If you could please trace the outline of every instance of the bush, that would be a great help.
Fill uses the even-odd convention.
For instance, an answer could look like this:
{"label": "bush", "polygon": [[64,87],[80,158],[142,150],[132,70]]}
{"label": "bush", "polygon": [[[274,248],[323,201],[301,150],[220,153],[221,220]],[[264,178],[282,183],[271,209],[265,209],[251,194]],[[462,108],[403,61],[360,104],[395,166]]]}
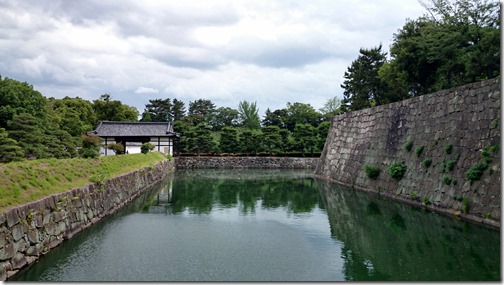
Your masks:
{"label": "bush", "polygon": [[407,166],[403,163],[405,162],[396,162],[389,166],[388,171],[389,175],[393,178],[397,180],[401,180],[404,176],[405,173],[407,169]]}
{"label": "bush", "polygon": [[83,158],[97,158],[99,155],[99,151],[95,149],[89,148],[83,148],[79,150],[79,155]]}
{"label": "bush", "polygon": [[149,143],[145,143],[141,145],[141,153],[146,154],[154,149],[156,147],[153,144]]}
{"label": "bush", "polygon": [[376,166],[370,165],[365,165],[365,171],[368,177],[369,178],[374,180],[379,176],[380,172],[380,168]]}
{"label": "bush", "polygon": [[446,176],[443,176],[443,181],[444,181],[446,185],[450,185],[452,183],[453,179],[448,176],[444,175]]}
{"label": "bush", "polygon": [[408,151],[408,152],[411,151],[411,150],[413,146],[413,142],[409,141],[407,142],[403,145],[404,149]]}
{"label": "bush", "polygon": [[424,168],[428,168],[431,164],[432,163],[432,159],[430,158],[425,158],[422,162],[422,164]]}
{"label": "bush", "polygon": [[415,150],[416,156],[419,157],[423,151],[424,150],[424,146],[419,146],[421,147],[417,147]]}
{"label": "bush", "polygon": [[444,149],[446,154],[451,154],[453,147],[453,145],[451,144],[446,144]]}
{"label": "bush", "polygon": [[120,155],[125,153],[125,148],[123,144],[120,144],[114,143],[107,146],[107,149],[109,149],[115,152],[116,155]]}
{"label": "bush", "polygon": [[174,159],[172,155],[168,154],[167,153],[166,158],[170,161],[172,161]]}
{"label": "bush", "polygon": [[81,137],[82,143],[82,147],[85,148],[99,148],[103,140],[101,137],[95,136],[82,135]]}
{"label": "bush", "polygon": [[488,164],[485,162],[480,162],[476,164],[471,166],[466,173],[466,176],[469,181],[475,181],[480,179],[485,169],[486,170],[488,168]]}

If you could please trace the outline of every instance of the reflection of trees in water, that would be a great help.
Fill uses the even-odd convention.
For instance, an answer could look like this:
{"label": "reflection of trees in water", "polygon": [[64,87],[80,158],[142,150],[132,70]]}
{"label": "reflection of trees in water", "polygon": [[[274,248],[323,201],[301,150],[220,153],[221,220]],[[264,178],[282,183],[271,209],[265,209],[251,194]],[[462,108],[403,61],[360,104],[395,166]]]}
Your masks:
{"label": "reflection of trees in water", "polygon": [[[218,205],[224,208],[239,207],[241,212],[245,214],[255,212],[257,206],[269,209],[280,207],[286,207],[288,211],[294,213],[311,212],[319,203],[319,193],[315,187],[313,179],[297,172],[258,170],[253,171],[247,170],[230,170],[224,171],[218,170],[202,171],[198,170],[186,172],[174,179],[171,204],[172,213],[180,213],[187,209],[192,213],[201,214],[210,213],[214,205]],[[210,173],[215,172],[214,178]],[[248,171],[251,175],[247,176]]]}
{"label": "reflection of trees in water", "polygon": [[371,280],[426,281],[461,281],[500,280],[500,239],[497,231],[407,206],[403,204],[373,195],[353,190],[323,181],[317,180],[322,199],[325,203],[333,238],[343,242],[342,252],[341,256],[344,262],[344,272],[346,280],[363,281]]}

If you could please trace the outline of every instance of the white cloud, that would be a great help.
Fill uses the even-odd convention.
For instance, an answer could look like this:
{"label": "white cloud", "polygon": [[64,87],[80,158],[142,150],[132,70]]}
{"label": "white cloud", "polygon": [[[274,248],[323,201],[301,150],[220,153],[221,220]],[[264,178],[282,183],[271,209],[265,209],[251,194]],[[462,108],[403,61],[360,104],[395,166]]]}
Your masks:
{"label": "white cloud", "polygon": [[159,93],[159,90],[154,88],[146,87],[138,87],[135,91],[135,93],[140,94]]}
{"label": "white cloud", "polygon": [[404,25],[406,18],[416,18],[424,12],[417,0],[389,0],[377,1],[358,0],[268,1],[225,0],[205,1],[197,0],[175,1],[45,1],[28,0],[24,1],[0,1],[0,54],[0,75],[28,82],[48,97],[78,96],[90,100],[97,99],[101,94],[108,93],[115,98],[142,111],[149,99],[171,97],[187,102],[203,98],[212,100],[216,105],[236,108],[240,100],[257,101],[261,114],[269,107],[273,110],[285,107],[288,102],[308,103],[319,109],[327,99],[343,95],[340,86],[345,70],[357,56],[360,48],[369,48],[383,43],[384,50],[388,49],[394,33]]}

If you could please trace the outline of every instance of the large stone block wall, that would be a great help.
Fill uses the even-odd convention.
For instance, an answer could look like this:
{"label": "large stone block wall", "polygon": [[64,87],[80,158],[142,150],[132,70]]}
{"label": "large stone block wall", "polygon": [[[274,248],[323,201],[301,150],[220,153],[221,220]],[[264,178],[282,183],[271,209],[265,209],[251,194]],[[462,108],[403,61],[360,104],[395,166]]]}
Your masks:
{"label": "large stone block wall", "polygon": [[175,164],[177,169],[208,168],[228,169],[233,168],[265,168],[288,169],[315,169],[315,168],[320,158],[305,158],[283,157],[233,157],[229,156],[225,157],[208,157],[202,156],[196,157],[175,157]]}
{"label": "large stone block wall", "polygon": [[[384,196],[427,207],[434,210],[493,225],[500,226],[501,212],[501,175],[500,150],[494,154],[493,150],[500,149],[501,115],[501,102],[500,79],[496,78],[368,109],[351,112],[333,117],[330,129],[322,155],[315,172],[317,176],[367,191],[378,192]],[[485,160],[484,155],[488,156],[489,166],[478,181],[469,181],[466,174],[470,167]],[[388,174],[389,165],[402,161],[407,167],[404,177],[398,181]],[[370,179],[364,169],[366,165],[379,167],[380,173],[376,180]],[[422,162],[430,158],[432,162],[429,167],[425,167]],[[412,143],[411,151],[407,151],[404,146],[408,142]],[[422,147],[423,150],[418,157],[416,150]],[[445,151],[451,144],[451,152]],[[451,171],[449,164],[453,164]]]}
{"label": "large stone block wall", "polygon": [[152,167],[148,167],[110,179],[101,185],[95,183],[59,194],[55,194],[35,202],[25,204],[0,214],[0,280],[4,280],[16,273],[22,268],[34,262],[42,255],[48,252],[66,239],[70,238],[75,234],[95,223],[102,218],[115,212],[130,202],[143,192],[164,179],[168,173],[174,171],[174,163],[166,160]]}

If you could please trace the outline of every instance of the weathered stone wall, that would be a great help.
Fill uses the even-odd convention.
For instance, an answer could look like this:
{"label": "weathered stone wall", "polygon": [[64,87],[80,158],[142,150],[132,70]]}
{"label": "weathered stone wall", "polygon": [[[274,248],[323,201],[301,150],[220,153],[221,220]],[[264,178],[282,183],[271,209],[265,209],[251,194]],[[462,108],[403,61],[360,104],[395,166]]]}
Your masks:
{"label": "weathered stone wall", "polygon": [[202,156],[198,157],[175,157],[175,164],[177,169],[200,168],[246,168],[266,168],[289,169],[315,169],[315,168],[320,158],[304,158],[282,157],[207,157]]}
{"label": "weathered stone wall", "polygon": [[[501,181],[500,146],[501,104],[500,79],[496,78],[368,109],[342,114],[332,118],[331,127],[315,175],[363,190],[378,192],[382,195],[414,204],[423,205],[437,211],[459,215],[465,218],[500,226],[501,212]],[[408,167],[404,176],[400,181],[392,178],[388,171],[389,166],[397,162],[402,162]],[[488,164],[479,180],[470,181],[465,174],[471,167],[484,162]],[[377,179],[370,179],[364,170],[366,165],[378,167],[381,171]],[[409,142],[413,144],[410,151],[406,150],[404,145]],[[423,162],[429,159],[433,162],[427,168]],[[424,150],[417,154],[422,146]],[[451,144],[451,152],[447,151]]]}
{"label": "weathered stone wall", "polygon": [[166,160],[152,167],[148,167],[107,180],[103,185],[93,184],[58,194],[55,194],[38,201],[26,204],[0,214],[0,280],[5,280],[17,272],[23,267],[36,261],[39,257],[58,245],[64,240],[70,238],[75,234],[95,223],[105,216],[113,213],[130,202],[143,192],[164,179],[167,174],[174,170],[174,163]]}

